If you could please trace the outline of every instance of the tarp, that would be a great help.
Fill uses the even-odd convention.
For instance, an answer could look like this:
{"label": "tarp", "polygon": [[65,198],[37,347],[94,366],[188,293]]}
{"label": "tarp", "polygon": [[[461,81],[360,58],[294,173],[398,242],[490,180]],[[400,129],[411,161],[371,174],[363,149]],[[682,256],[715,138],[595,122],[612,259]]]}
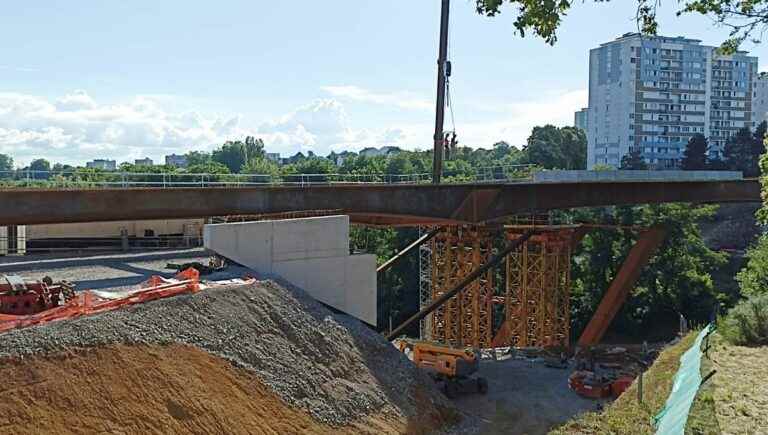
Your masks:
{"label": "tarp", "polygon": [[702,378],[700,373],[702,352],[701,344],[704,339],[714,328],[712,324],[705,327],[698,335],[693,345],[680,357],[681,365],[675,376],[672,389],[664,407],[652,420],[657,429],[656,434],[663,435],[671,435],[684,434],[689,412],[701,383]]}

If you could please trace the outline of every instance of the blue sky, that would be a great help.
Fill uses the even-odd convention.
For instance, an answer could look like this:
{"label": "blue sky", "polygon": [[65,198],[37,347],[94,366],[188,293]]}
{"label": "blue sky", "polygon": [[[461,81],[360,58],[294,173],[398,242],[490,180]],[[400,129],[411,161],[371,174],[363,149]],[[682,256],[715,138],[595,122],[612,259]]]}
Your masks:
{"label": "blue sky", "polygon": [[[122,161],[147,156],[158,160],[166,153],[209,148],[224,140],[252,133],[265,139],[268,150],[286,155],[311,149],[324,155],[327,151],[393,144],[409,148],[428,148],[431,137],[440,0],[274,1],[232,0],[206,1],[41,1],[5,3],[0,18],[0,152],[12,154],[22,164],[37,156],[74,164],[102,156]],[[531,36],[520,38],[513,30],[514,9],[491,19],[475,14],[472,0],[453,0],[451,18],[452,87],[457,132],[464,145],[488,147],[498,139],[522,145],[534,124],[570,125],[574,111],[587,103],[588,49],[635,29],[633,0],[616,0],[606,3],[579,2],[565,19],[554,48]],[[675,17],[675,4],[670,2],[661,9],[661,34],[694,37],[714,46],[724,39],[727,31],[716,28],[703,16]],[[744,47],[762,58],[768,56],[764,45]]]}

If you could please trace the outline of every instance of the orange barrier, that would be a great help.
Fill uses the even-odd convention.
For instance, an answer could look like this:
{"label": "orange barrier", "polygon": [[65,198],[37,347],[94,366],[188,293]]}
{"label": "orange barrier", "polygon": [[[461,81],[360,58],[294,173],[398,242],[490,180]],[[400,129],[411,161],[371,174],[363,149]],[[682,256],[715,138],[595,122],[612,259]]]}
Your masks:
{"label": "orange barrier", "polygon": [[100,298],[89,291],[82,292],[64,305],[40,313],[28,315],[10,315],[0,314],[0,332],[42,324],[55,321],[79,317],[113,310],[123,307],[178,295],[185,293],[196,293],[200,291],[199,272],[192,267],[177,274],[172,281],[158,276],[153,276],[141,285],[142,289],[130,295],[123,298],[111,300]]}

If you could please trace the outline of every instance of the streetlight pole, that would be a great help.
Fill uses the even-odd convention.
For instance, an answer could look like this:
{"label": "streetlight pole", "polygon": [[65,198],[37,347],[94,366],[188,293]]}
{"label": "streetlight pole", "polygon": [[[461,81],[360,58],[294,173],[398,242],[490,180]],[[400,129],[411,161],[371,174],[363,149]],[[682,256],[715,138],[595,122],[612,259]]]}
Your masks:
{"label": "streetlight pole", "polygon": [[435,126],[434,137],[433,164],[432,183],[439,184],[441,180],[443,162],[444,142],[444,134],[443,130],[446,88],[446,72],[447,56],[449,13],[450,0],[442,0],[439,48],[438,61],[436,111]]}

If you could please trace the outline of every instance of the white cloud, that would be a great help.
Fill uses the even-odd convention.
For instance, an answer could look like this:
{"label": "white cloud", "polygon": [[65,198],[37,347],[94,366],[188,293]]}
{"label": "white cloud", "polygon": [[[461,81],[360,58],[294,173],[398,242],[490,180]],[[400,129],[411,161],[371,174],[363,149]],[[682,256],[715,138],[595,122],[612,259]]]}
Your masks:
{"label": "white cloud", "polygon": [[408,92],[378,93],[356,86],[344,85],[346,86],[325,86],[320,88],[334,97],[355,101],[394,106],[405,109],[420,110],[429,110],[434,107],[434,103],[427,99],[420,98]]}
{"label": "white cloud", "polygon": [[[431,147],[433,127],[430,114],[423,113],[418,123],[407,122],[414,118],[406,113],[402,122],[366,128],[354,124],[343,103],[333,98],[317,100],[261,124],[246,125],[239,115],[222,118],[211,117],[194,111],[172,111],[167,109],[170,97],[137,96],[127,103],[102,105],[84,91],[75,91],[60,98],[50,100],[43,97],[14,93],[0,93],[0,152],[12,155],[18,164],[26,164],[34,158],[43,157],[56,162],[79,164],[94,158],[108,158],[125,161],[148,156],[160,162],[165,154],[185,152],[191,150],[210,150],[227,140],[240,139],[249,134],[263,138],[269,151],[289,155],[299,151],[324,155],[331,151],[356,150],[369,146],[393,145],[410,149]],[[498,104],[471,101],[462,106],[467,113],[483,113],[484,117],[462,122],[461,111],[457,112],[457,130],[461,144],[476,147],[489,147],[500,139],[515,145],[523,145],[533,126],[549,123],[560,126],[572,124],[574,111],[586,105],[587,90],[553,92],[535,100]],[[378,98],[370,104],[402,104],[397,101]],[[365,112],[355,113],[355,119],[364,118]]]}
{"label": "white cloud", "polygon": [[62,163],[78,163],[95,158],[111,158],[123,161],[149,156],[159,161],[164,154],[194,149],[209,149],[225,140],[244,136],[247,132],[239,127],[239,116],[228,119],[211,119],[194,112],[169,113],[157,101],[149,97],[136,97],[129,103],[110,105],[99,104],[84,91],[78,90],[53,101],[37,96],[14,93],[0,93],[0,152],[12,155],[20,165],[27,163],[33,158],[42,157]]}

